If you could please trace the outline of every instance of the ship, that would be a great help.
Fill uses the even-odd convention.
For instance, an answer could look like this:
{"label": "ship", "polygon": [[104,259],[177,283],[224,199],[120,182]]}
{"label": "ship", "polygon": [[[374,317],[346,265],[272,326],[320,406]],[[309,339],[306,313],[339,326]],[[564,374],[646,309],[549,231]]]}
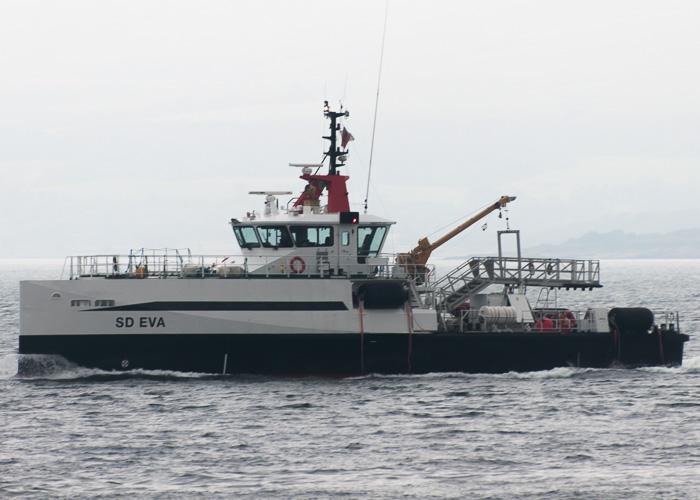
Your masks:
{"label": "ship", "polygon": [[[601,287],[599,260],[524,257],[521,253],[519,230],[498,231],[498,255],[470,258],[442,276],[428,260],[435,249],[492,212],[500,211],[516,198],[504,196],[433,243],[423,237],[413,250],[393,255],[383,253],[384,244],[394,221],[350,209],[345,168],[351,136],[343,124],[349,115],[345,109],[331,110],[326,100],[323,113],[329,123],[328,148],[319,164],[289,164],[301,170],[302,189],[295,195],[293,191],[255,191],[250,194],[264,196],[263,209],[229,220],[239,249],[232,255],[194,255],[187,249],[141,249],[122,254],[73,256],[66,259],[62,279],[20,281],[19,374],[30,373],[45,356],[58,356],[75,365],[109,371],[146,370],[285,376],[361,376],[369,374],[422,374],[436,372],[494,373],[549,370],[560,367],[594,368],[681,365],[688,336],[680,332],[679,313],[638,307],[588,307],[579,311],[560,306],[557,290],[591,290]],[[504,256],[500,239],[516,236],[517,255]],[[285,195],[290,197],[286,204],[279,201]]]}

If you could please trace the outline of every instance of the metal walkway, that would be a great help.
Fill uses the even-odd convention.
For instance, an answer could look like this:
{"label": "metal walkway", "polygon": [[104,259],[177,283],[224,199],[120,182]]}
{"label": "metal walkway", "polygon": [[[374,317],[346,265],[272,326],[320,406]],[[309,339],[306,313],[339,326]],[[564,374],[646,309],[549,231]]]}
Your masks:
{"label": "metal walkway", "polygon": [[431,285],[442,298],[438,300],[438,307],[451,311],[492,284],[574,289],[589,289],[601,287],[599,260],[568,260],[545,258],[489,257],[474,257],[451,271]]}

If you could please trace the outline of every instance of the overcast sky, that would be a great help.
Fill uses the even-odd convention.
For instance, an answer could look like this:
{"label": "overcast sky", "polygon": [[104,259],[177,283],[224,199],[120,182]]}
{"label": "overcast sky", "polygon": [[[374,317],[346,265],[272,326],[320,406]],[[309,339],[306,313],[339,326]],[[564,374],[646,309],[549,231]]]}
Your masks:
{"label": "overcast sky", "polygon": [[[348,168],[352,206],[361,211],[366,187],[385,7],[382,1],[121,1],[117,2],[2,0],[0,12],[0,257],[40,257],[119,252],[137,248],[190,247],[195,253],[234,253],[237,249],[228,221],[262,205],[262,197],[247,196],[248,190],[302,190],[303,186],[290,162],[319,162],[324,146],[323,100],[345,104],[351,115],[345,124],[354,136]],[[700,226],[696,197],[700,182],[700,3],[693,1],[439,1],[393,1],[389,5],[369,204],[370,212],[398,221],[385,250],[404,252],[424,237],[506,195],[517,195],[508,212],[511,228],[521,229],[523,246],[560,242],[590,231],[662,232]],[[485,232],[475,227],[442,250],[444,256],[488,252],[495,249],[495,233],[506,221],[492,217]]]}

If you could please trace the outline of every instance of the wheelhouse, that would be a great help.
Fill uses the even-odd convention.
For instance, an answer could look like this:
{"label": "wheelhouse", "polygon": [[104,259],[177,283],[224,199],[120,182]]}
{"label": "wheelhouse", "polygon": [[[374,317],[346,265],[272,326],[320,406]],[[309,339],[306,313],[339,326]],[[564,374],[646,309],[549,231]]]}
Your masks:
{"label": "wheelhouse", "polygon": [[234,233],[250,270],[264,267],[266,273],[286,268],[294,257],[302,258],[305,264],[303,274],[325,274],[334,275],[357,274],[372,274],[374,269],[382,264],[380,255],[390,227],[394,222],[372,216],[341,217],[337,214],[279,214],[266,217],[249,217],[240,222],[234,218],[231,222]]}

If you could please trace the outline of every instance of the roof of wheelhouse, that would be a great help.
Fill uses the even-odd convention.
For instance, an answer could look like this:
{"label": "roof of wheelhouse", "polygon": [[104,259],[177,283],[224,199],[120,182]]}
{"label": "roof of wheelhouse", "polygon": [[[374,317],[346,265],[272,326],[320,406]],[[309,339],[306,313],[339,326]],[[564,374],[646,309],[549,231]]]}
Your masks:
{"label": "roof of wheelhouse", "polygon": [[[291,213],[285,213],[273,215],[265,216],[245,217],[240,220],[233,219],[234,224],[257,225],[289,225],[340,224],[340,220],[339,213],[307,214],[294,215]],[[396,222],[377,216],[368,214],[360,214],[358,225],[377,224],[392,225]]]}

